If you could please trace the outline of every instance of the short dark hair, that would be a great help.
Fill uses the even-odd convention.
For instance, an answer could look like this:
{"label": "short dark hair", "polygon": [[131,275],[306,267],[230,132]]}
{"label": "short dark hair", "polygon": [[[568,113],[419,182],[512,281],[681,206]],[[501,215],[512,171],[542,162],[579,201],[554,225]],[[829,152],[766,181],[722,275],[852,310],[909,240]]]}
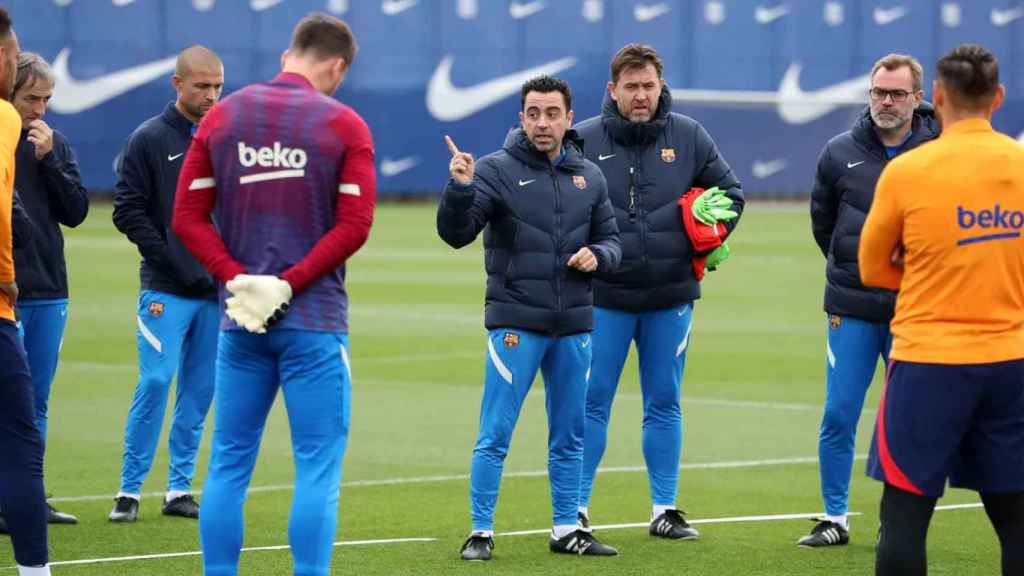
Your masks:
{"label": "short dark hair", "polygon": [[522,85],[521,100],[521,107],[525,106],[526,95],[530,92],[549,93],[557,91],[561,93],[566,107],[567,112],[571,110],[571,104],[572,100],[571,91],[568,84],[563,80],[545,75],[530,79]]}
{"label": "short dark hair", "polygon": [[961,44],[939,59],[936,66],[936,75],[954,104],[972,109],[984,108],[990,105],[999,85],[999,70],[997,58],[986,48],[977,44]]}
{"label": "short dark hair", "polygon": [[309,53],[320,59],[340,57],[344,59],[347,66],[351,66],[358,48],[354,35],[349,27],[344,21],[324,13],[311,13],[303,18],[296,26],[294,30],[289,50],[298,53]]}
{"label": "short dark hair", "polygon": [[656,50],[647,44],[631,43],[621,48],[614,56],[610,64],[611,74],[611,80],[613,84],[617,83],[622,70],[643,68],[648,64],[653,65],[659,79],[662,78],[663,64]]}
{"label": "short dark hair", "polygon": [[12,20],[8,12],[4,7],[0,6],[0,39],[6,39],[10,37],[13,25]]}

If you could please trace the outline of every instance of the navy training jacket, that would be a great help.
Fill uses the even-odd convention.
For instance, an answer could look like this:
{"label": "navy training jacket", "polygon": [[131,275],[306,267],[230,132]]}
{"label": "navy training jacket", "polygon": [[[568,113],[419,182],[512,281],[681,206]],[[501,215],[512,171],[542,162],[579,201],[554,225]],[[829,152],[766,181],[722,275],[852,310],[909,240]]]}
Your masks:
{"label": "navy training jacket", "polygon": [[185,297],[213,299],[217,297],[216,285],[207,271],[184,246],[170,228],[178,177],[185,153],[191,141],[193,124],[170,102],[163,113],[144,122],[129,137],[119,164],[119,178],[115,187],[113,219],[115,225],[137,248],[143,258],[140,268],[140,281],[142,289],[155,290]]}
{"label": "navy training jacket", "polygon": [[[64,240],[60,225],[76,227],[87,218],[89,203],[88,191],[83,185],[74,152],[66,139],[59,131],[53,130],[53,149],[39,161],[35,156],[35,146],[27,140],[27,130],[22,132],[16,152],[15,188],[24,212],[31,224],[22,223],[15,207],[13,220],[15,273],[19,291],[19,299],[62,299],[68,297],[67,273],[64,251]],[[26,230],[30,231],[31,242],[24,239]]]}
{"label": "navy training jacket", "polygon": [[615,270],[621,255],[617,228],[609,201],[604,177],[595,165],[584,158],[572,130],[568,131],[563,142],[565,155],[555,166],[545,154],[536,150],[520,128],[508,133],[503,149],[477,160],[473,183],[463,187],[450,180],[443,193],[437,215],[437,230],[443,240],[457,249],[469,245],[483,229],[487,280],[485,299],[485,325],[487,329],[515,328],[556,336],[591,331],[593,298],[591,275],[570,268],[565,264],[581,247],[588,246],[598,258],[598,271]]}
{"label": "navy training jacket", "polygon": [[[858,318],[870,322],[887,323],[893,318],[896,293],[887,289],[865,287],[860,280],[858,257],[860,235],[873,199],[876,182],[889,159],[871,118],[869,108],[864,113],[850,130],[831,138],[819,155],[810,208],[813,235],[820,250],[827,260],[824,308],[827,313]],[[940,131],[939,124],[931,105],[925,102],[916,110],[912,119],[912,134],[899,153],[909,150],[937,137]]]}
{"label": "navy training jacket", "polygon": [[[692,187],[710,188],[716,186],[725,191],[734,203],[732,209],[742,214],[744,199],[740,184],[708,133],[695,119],[672,111],[671,91],[664,87],[655,114],[649,122],[633,123],[619,113],[616,103],[606,92],[602,114],[584,121],[575,128],[584,142],[585,157],[600,167],[606,178],[622,242],[622,263],[616,271],[599,270],[594,282],[595,306],[636,312],[674,307],[698,299],[701,293],[691,265],[694,250],[685,232],[677,200]],[[739,221],[738,217],[724,224],[730,233]]]}

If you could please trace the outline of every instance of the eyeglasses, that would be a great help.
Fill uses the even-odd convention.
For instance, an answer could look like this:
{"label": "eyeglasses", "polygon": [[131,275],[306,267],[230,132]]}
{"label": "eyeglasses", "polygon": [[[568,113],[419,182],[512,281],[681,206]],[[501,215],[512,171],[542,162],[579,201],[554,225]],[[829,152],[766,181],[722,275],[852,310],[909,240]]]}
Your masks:
{"label": "eyeglasses", "polygon": [[869,90],[869,94],[872,100],[879,101],[884,101],[887,96],[891,97],[892,101],[898,103],[906,101],[911,92],[901,89],[889,90],[878,88],[873,88]]}

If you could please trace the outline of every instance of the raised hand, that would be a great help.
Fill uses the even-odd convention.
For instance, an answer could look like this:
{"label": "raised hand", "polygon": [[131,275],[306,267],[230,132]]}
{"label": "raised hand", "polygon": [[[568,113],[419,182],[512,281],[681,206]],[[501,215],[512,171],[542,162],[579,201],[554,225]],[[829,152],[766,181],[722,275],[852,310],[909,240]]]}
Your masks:
{"label": "raised hand", "polygon": [[475,167],[475,163],[472,155],[468,153],[460,151],[449,135],[445,135],[445,141],[452,156],[449,166],[450,175],[455,182],[461,185],[466,186],[472,183]]}
{"label": "raised hand", "polygon": [[35,148],[35,156],[37,160],[40,160],[53,149],[53,131],[43,120],[32,120],[28,125],[28,129],[27,140],[33,144]]}

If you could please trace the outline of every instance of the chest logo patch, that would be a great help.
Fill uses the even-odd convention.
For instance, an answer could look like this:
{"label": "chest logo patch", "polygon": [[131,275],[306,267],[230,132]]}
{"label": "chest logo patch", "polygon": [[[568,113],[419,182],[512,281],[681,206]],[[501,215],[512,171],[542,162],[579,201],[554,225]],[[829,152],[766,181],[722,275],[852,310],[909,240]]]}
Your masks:
{"label": "chest logo patch", "polygon": [[148,311],[150,315],[154,317],[159,317],[163,315],[164,309],[164,304],[160,302],[153,301],[148,306]]}
{"label": "chest logo patch", "polygon": [[671,163],[675,161],[676,157],[674,148],[662,148],[661,151],[661,159],[666,163]]}
{"label": "chest logo patch", "polygon": [[573,179],[573,183],[577,188],[581,190],[585,189],[587,184],[584,175],[574,175],[572,179]]}

